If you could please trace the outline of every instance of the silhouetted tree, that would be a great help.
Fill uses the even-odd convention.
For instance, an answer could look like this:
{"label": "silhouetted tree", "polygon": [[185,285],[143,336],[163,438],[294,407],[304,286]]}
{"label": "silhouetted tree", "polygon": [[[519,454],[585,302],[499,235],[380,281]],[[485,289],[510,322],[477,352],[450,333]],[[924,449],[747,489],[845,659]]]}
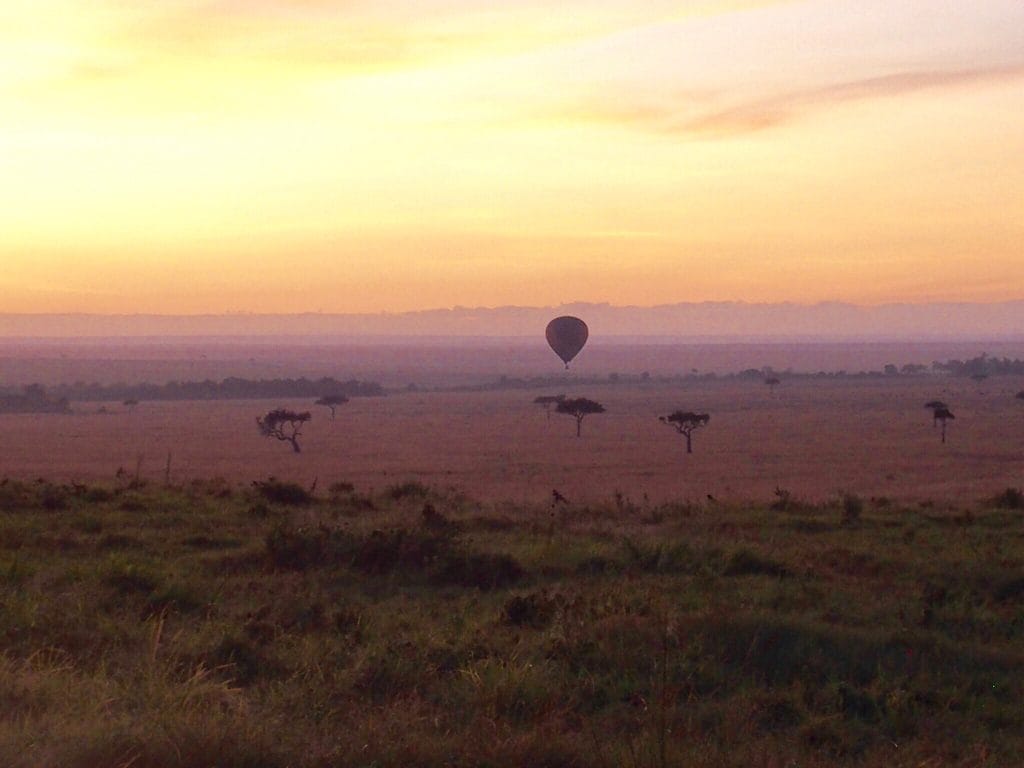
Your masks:
{"label": "silhouetted tree", "polygon": [[128,410],[130,414],[134,411],[135,407],[139,405],[139,400],[132,398],[123,401],[123,404]]}
{"label": "silhouetted tree", "polygon": [[559,395],[551,396],[539,396],[535,398],[533,402],[543,406],[548,420],[550,419],[550,409],[552,405],[556,405],[566,399],[564,393]]}
{"label": "silhouetted tree", "polygon": [[710,415],[678,410],[669,415],[658,418],[662,423],[672,427],[679,433],[685,436],[686,441],[687,453],[692,453],[692,432],[704,426],[709,422]]}
{"label": "silhouetted tree", "polygon": [[948,410],[948,406],[943,402],[938,400],[932,400],[925,404],[925,407],[933,411],[933,428],[937,426],[938,420],[937,412],[944,409]]}
{"label": "silhouetted tree", "polygon": [[290,443],[297,454],[301,452],[298,440],[304,425],[311,420],[311,414],[307,412],[297,412],[285,409],[277,409],[269,412],[261,418],[257,417],[256,421],[261,435]]}
{"label": "silhouetted tree", "polygon": [[941,441],[944,445],[946,441],[946,428],[947,420],[951,420],[956,419],[954,415],[947,407],[943,407],[939,408],[936,408],[933,412],[934,419],[941,423],[942,428],[941,435]]}
{"label": "silhouetted tree", "polygon": [[774,392],[774,388],[780,384],[780,380],[775,377],[768,377],[764,379],[765,386],[766,384],[769,388],[770,392]]}
{"label": "silhouetted tree", "polygon": [[332,421],[335,417],[336,413],[336,409],[338,406],[348,402],[348,398],[344,395],[340,394],[333,394],[324,396],[315,401],[315,405],[329,407]]}
{"label": "silhouetted tree", "polygon": [[576,419],[577,429],[577,437],[581,436],[581,424],[586,415],[592,414],[605,413],[605,407],[599,403],[585,398],[566,398],[557,403],[556,412],[572,416]]}

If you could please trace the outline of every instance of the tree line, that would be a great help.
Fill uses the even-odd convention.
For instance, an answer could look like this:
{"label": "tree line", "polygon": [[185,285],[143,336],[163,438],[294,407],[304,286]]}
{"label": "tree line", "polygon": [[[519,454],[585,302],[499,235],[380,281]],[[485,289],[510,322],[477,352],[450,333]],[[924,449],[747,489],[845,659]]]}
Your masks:
{"label": "tree line", "polygon": [[48,389],[38,384],[32,384],[20,390],[0,390],[0,412],[68,412],[70,401],[134,403],[153,401],[224,400],[290,398],[313,398],[326,396],[363,397],[383,396],[385,392],[380,383],[355,380],[340,381],[331,377],[316,379],[301,378],[267,379],[252,380],[232,377],[221,380],[185,381],[171,381],[161,385],[149,383],[131,384],[119,383],[111,384],[87,383],[61,384]]}
{"label": "tree line", "polygon": [[33,384],[25,387],[19,392],[12,392],[0,393],[0,413],[66,413],[70,411],[70,404],[66,398],[51,395],[40,384]]}
{"label": "tree line", "polygon": [[[630,385],[652,383],[677,383],[716,380],[763,381],[775,386],[783,379],[877,379],[898,376],[921,376],[938,375],[978,378],[1005,375],[1024,375],[1024,360],[994,357],[983,354],[966,360],[952,359],[945,361],[933,361],[929,364],[909,363],[899,365],[890,363],[877,370],[848,371],[843,369],[831,371],[777,371],[772,367],[749,368],[730,373],[702,372],[694,369],[686,373],[654,375],[646,371],[638,374],[613,372],[603,376],[580,376],[573,379],[574,384],[582,386],[597,385]],[[446,392],[480,392],[539,388],[557,386],[564,382],[564,377],[548,376],[518,377],[504,375],[491,382],[442,388]]]}
{"label": "tree line", "polygon": [[340,381],[330,376],[318,379],[296,378],[262,379],[254,380],[230,377],[219,381],[210,380],[196,381],[170,381],[162,385],[148,383],[132,384],[117,383],[108,385],[79,383],[55,386],[50,389],[52,395],[76,401],[121,402],[131,399],[142,401],[261,399],[283,397],[305,398],[322,396],[326,393],[343,394],[349,397],[368,397],[385,395],[384,389],[379,383],[354,380]]}

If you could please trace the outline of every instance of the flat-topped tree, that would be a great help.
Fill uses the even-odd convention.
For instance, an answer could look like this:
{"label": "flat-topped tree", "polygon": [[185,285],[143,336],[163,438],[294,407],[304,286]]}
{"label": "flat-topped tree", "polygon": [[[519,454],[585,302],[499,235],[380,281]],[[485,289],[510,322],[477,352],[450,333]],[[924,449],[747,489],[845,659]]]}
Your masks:
{"label": "flat-topped tree", "polygon": [[776,377],[766,377],[764,380],[764,384],[769,388],[770,392],[774,392],[774,388],[780,384],[780,380]]}
{"label": "flat-topped tree", "polygon": [[329,407],[332,421],[335,417],[337,407],[348,402],[348,398],[344,395],[340,394],[334,394],[330,395],[325,395],[314,402],[315,405]]}
{"label": "flat-topped tree", "polygon": [[132,413],[139,404],[139,400],[132,398],[123,401],[123,405],[127,408],[129,413]]}
{"label": "flat-topped tree", "polygon": [[564,401],[566,396],[563,394],[550,396],[539,396],[534,399],[533,403],[543,406],[548,420],[550,419],[550,410],[552,405],[556,405],[561,402]]}
{"label": "flat-topped tree", "polygon": [[933,428],[937,426],[938,420],[937,411],[945,409],[948,410],[948,406],[943,402],[939,400],[932,400],[925,404],[925,407],[933,411]]}
{"label": "flat-topped tree", "polygon": [[302,453],[298,442],[298,438],[305,423],[311,420],[311,414],[307,412],[297,412],[286,409],[277,409],[269,412],[261,418],[257,417],[256,421],[261,435],[290,443],[295,453]]}
{"label": "flat-topped tree", "polygon": [[692,453],[692,432],[706,425],[710,419],[710,415],[686,411],[678,410],[666,416],[659,417],[660,422],[672,427],[686,438],[686,446],[688,454]]}
{"label": "flat-topped tree", "polygon": [[596,414],[606,412],[604,406],[597,402],[584,398],[565,398],[557,403],[556,408],[557,413],[569,415],[576,419],[577,431],[577,437],[581,436],[581,425],[584,418],[590,414]]}
{"label": "flat-topped tree", "polygon": [[944,445],[946,441],[946,426],[948,420],[954,420],[955,418],[954,414],[946,407],[934,408],[933,415],[934,420],[940,422],[942,427],[941,436],[941,441]]}

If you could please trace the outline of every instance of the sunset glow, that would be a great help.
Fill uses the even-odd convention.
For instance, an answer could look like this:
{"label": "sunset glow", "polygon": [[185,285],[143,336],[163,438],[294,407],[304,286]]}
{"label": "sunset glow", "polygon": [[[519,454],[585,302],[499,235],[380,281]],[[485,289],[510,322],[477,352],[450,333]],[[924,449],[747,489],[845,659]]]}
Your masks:
{"label": "sunset glow", "polygon": [[0,13],[0,312],[392,311],[458,305],[537,305],[580,300],[642,305],[707,300],[859,302],[1024,299],[1024,4],[1017,0],[941,3],[930,0],[816,0],[797,2],[571,0],[567,2],[248,0],[41,0],[3,4]]}

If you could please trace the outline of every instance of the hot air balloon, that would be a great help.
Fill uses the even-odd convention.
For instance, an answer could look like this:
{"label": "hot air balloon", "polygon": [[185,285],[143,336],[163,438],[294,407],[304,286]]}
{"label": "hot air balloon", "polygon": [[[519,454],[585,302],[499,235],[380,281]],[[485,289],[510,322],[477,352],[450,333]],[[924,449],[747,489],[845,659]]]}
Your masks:
{"label": "hot air balloon", "polygon": [[587,325],[581,319],[571,316],[562,316],[554,319],[547,325],[545,333],[547,341],[552,349],[563,361],[567,370],[569,363],[583,348],[588,338],[589,333]]}

